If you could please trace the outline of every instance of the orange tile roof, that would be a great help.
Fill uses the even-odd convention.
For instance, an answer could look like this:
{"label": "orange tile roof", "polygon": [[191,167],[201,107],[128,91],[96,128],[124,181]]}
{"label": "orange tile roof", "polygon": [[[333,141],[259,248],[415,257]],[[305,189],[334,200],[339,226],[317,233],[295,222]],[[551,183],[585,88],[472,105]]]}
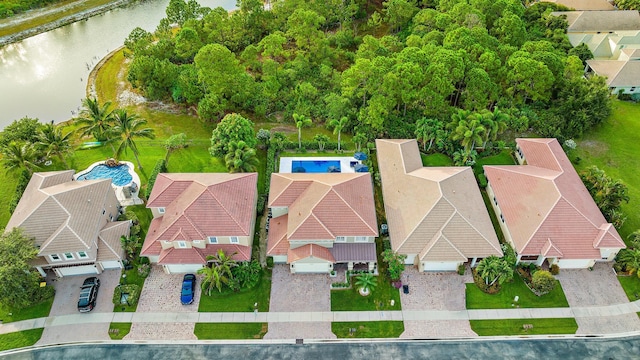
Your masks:
{"label": "orange tile roof", "polygon": [[170,248],[161,250],[158,262],[159,265],[180,264],[200,264],[205,265],[207,262],[206,258],[210,255],[214,255],[218,252],[219,248],[229,255],[233,254],[232,259],[236,261],[249,261],[251,257],[251,248],[247,246],[243,246],[231,244],[207,244],[206,249],[194,248],[182,249]]}
{"label": "orange tile roof", "polygon": [[[522,255],[561,254],[563,259],[600,259],[600,248],[625,248],[624,242],[614,227],[608,224],[556,139],[517,139],[516,142],[524,155],[527,165],[499,166],[484,166],[484,170],[502,213],[517,252]],[[550,243],[555,249],[551,250]]]}
{"label": "orange tile roof", "polygon": [[293,263],[300,260],[311,257],[320,259],[324,260],[328,262],[335,263],[335,260],[329,249],[319,245],[313,244],[309,244],[293,249],[288,249],[288,263]]}
{"label": "orange tile roof", "polygon": [[[165,207],[164,215],[153,220],[150,225],[141,254],[145,256],[161,255],[168,256],[161,248],[160,241],[195,240],[206,240],[207,236],[252,236],[257,194],[257,173],[232,174],[220,173],[163,173],[158,176],[146,207]],[[211,248],[216,248],[222,245],[207,244],[207,252]],[[196,263],[200,263],[198,256],[189,255]],[[248,256],[241,256],[250,258],[250,250]]]}
{"label": "orange tile roof", "polygon": [[267,256],[280,255],[286,255],[289,248],[289,243],[286,235],[288,220],[288,215],[284,215],[270,220],[268,236],[267,249]]}
{"label": "orange tile roof", "polygon": [[323,239],[332,240],[339,236],[378,236],[371,177],[369,173],[313,174],[304,174],[272,173],[268,207],[288,207],[287,233],[289,240],[319,240]]}

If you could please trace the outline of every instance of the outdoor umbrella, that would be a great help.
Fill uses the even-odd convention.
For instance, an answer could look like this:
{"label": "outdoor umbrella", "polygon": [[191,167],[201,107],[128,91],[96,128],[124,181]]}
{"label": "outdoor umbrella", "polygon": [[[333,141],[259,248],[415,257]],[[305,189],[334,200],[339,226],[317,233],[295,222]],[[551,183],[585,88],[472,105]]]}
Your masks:
{"label": "outdoor umbrella", "polygon": [[363,164],[356,164],[354,167],[355,172],[368,172],[368,166]]}
{"label": "outdoor umbrella", "polygon": [[361,152],[357,152],[354,154],[354,158],[357,160],[362,161],[367,159],[367,155],[365,153]]}

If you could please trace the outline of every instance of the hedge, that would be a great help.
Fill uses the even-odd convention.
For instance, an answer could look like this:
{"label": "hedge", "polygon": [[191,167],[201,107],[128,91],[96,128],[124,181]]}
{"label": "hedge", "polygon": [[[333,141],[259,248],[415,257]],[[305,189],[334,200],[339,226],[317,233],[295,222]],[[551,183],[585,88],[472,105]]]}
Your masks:
{"label": "hedge", "polygon": [[153,169],[147,185],[147,187],[145,191],[145,197],[148,199],[150,195],[154,185],[157,177],[159,173],[162,173],[167,172],[167,165],[165,159],[159,159],[156,163],[155,167]]}

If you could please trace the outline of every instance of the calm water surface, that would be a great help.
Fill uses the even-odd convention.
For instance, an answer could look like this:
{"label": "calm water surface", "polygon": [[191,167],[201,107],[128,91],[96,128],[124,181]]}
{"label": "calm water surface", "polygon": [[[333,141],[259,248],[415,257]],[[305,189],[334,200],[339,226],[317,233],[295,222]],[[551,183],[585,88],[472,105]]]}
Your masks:
{"label": "calm water surface", "polygon": [[[85,95],[88,75],[91,69],[102,57],[123,44],[124,40],[136,26],[152,32],[164,15],[169,0],[153,0],[114,10],[101,15],[35,36],[0,48],[0,128],[3,128],[14,120],[27,116],[39,119],[43,122],[53,121],[58,122],[70,119],[79,108]],[[201,5],[213,8],[221,6],[229,10],[235,8],[236,0],[197,0]]]}

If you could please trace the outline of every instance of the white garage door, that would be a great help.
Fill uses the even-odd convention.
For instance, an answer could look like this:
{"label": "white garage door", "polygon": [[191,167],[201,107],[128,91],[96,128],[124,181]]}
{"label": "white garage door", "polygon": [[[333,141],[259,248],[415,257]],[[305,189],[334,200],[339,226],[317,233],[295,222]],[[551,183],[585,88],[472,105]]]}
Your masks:
{"label": "white garage door", "polygon": [[458,266],[458,262],[424,262],[423,265],[423,271],[456,271]]}
{"label": "white garage door", "polygon": [[86,265],[84,266],[75,266],[60,268],[56,268],[57,273],[62,277],[63,276],[79,275],[98,274],[98,269],[93,265]]}
{"label": "white garage door", "polygon": [[101,264],[104,269],[111,269],[122,268],[121,263],[118,261],[105,261],[101,262]]}
{"label": "white garage door", "polygon": [[329,273],[330,269],[329,267],[330,263],[299,263],[299,262],[294,264],[295,273]]}
{"label": "white garage door", "polygon": [[188,273],[195,273],[204,266],[197,264],[174,264],[172,265],[165,265],[165,270],[169,273],[173,274]]}

